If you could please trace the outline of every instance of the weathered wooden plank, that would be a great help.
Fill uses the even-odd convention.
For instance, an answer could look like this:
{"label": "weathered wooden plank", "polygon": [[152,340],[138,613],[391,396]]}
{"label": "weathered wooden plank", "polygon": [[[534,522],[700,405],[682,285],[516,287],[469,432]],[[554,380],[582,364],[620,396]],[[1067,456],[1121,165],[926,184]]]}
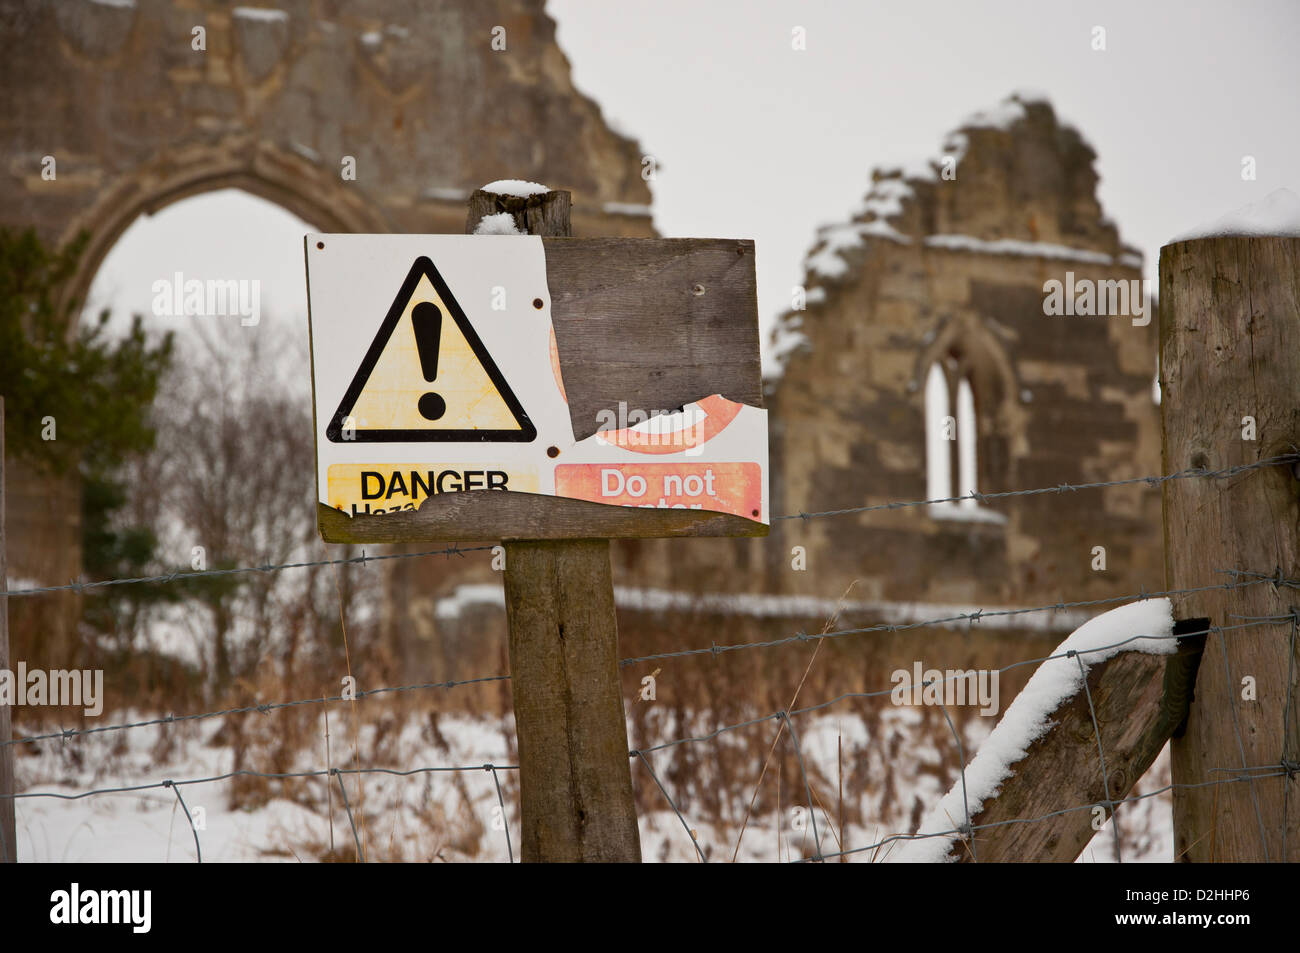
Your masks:
{"label": "weathered wooden plank", "polygon": [[602,411],[618,409],[620,403],[646,412],[667,411],[715,393],[758,407],[763,406],[753,241],[724,239],[567,238],[570,207],[567,191],[527,197],[505,196],[478,190],[469,199],[467,230],[471,231],[485,215],[508,213],[522,232],[543,235],[552,318],[575,438],[580,441],[598,430]]}
{"label": "weathered wooden plank", "polygon": [[714,393],[761,408],[762,394],[753,242],[716,239],[607,239],[546,239],[544,245],[557,346],[576,439],[583,439],[598,430],[600,411],[617,410],[621,400],[629,409],[670,410]]}
{"label": "weathered wooden plank", "polygon": [[[1174,243],[1162,248],[1160,263],[1160,340],[1165,473],[1195,467],[1219,470],[1293,452],[1300,444],[1300,238],[1220,237]],[[1300,657],[1291,655],[1291,626],[1285,622],[1242,627],[1211,635],[1197,681],[1186,735],[1172,747],[1173,781],[1181,785],[1232,779],[1234,768],[1274,766],[1300,761]],[[1272,466],[1221,479],[1187,479],[1164,483],[1166,588],[1183,589],[1227,582],[1223,570],[1279,571],[1292,580],[1300,573],[1300,487],[1291,466]],[[1176,856],[1185,861],[1300,861],[1300,774],[1237,783],[1177,788],[1173,794]],[[1206,616],[1223,625],[1288,616],[1297,600],[1294,588],[1257,585],[1189,593],[1174,600],[1176,614]],[[1245,677],[1255,679],[1255,699],[1242,698]],[[1256,433],[1248,440],[1246,417],[1253,418]]]}
{"label": "weathered wooden plank", "polygon": [[[1092,809],[1070,810],[1085,805],[1101,805],[1123,799],[1152,763],[1185,715],[1186,697],[1177,675],[1186,672],[1185,661],[1195,658],[1200,649],[1201,639],[1180,640],[1178,656],[1163,656],[1127,651],[1090,667],[1088,682],[1105,753],[1107,773],[1103,776],[1088,695],[1081,689],[1049,717],[1053,727],[1030,746],[1024,758],[1013,766],[1014,774],[999,794],[972,817],[974,856],[967,845],[955,844],[950,855],[961,862],[1072,862],[1096,833]],[[1030,822],[983,827],[1013,820]],[[954,818],[954,824],[964,824],[964,818]],[[1058,659],[1043,664],[1063,664]]]}
{"label": "weathered wooden plank", "polygon": [[349,517],[327,505],[318,502],[318,522],[323,537],[330,542],[375,543],[515,539],[549,539],[767,536],[769,526],[728,514],[679,509],[631,508],[528,493],[477,490],[435,495],[424,500],[418,510],[378,515]]}

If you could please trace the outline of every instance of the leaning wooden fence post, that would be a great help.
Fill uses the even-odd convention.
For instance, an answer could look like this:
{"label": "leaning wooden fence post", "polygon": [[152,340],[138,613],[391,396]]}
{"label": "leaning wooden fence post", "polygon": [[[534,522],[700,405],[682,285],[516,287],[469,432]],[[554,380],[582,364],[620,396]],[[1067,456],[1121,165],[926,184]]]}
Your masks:
{"label": "leaning wooden fence post", "polygon": [[[584,861],[639,862],[641,857],[619,672],[617,628],[608,539],[577,540],[505,540],[504,588],[509,631],[509,652],[520,774],[521,806],[521,856],[524,861]],[[471,234],[484,216],[511,212],[530,234],[563,237],[570,236],[570,192],[550,191],[531,201],[477,190],[470,198],[466,229]]]}
{"label": "leaning wooden fence post", "polygon": [[[16,837],[14,749],[9,743],[0,748],[0,862],[16,862]],[[0,395],[0,584],[7,590],[7,569],[5,549],[5,529],[4,430],[5,426],[4,399]],[[10,662],[7,613],[7,595],[0,595],[0,670],[11,670]],[[11,710],[8,705],[0,705],[0,744],[12,740]]]}
{"label": "leaning wooden fence post", "polygon": [[[1165,245],[1160,257],[1160,338],[1164,472],[1203,467],[1215,471],[1294,453],[1300,444],[1300,238],[1214,236]],[[1288,585],[1259,583],[1190,593],[1175,599],[1175,616],[1208,617],[1213,626],[1198,670],[1186,732],[1172,743],[1172,777],[1174,788],[1175,857],[1182,861],[1300,861],[1300,661],[1291,614],[1300,603],[1300,591]],[[1251,580],[1222,574],[1236,570],[1295,579],[1300,575],[1300,483],[1292,466],[1274,465],[1215,479],[1179,479],[1163,485],[1166,587],[1180,589]]]}
{"label": "leaning wooden fence post", "polygon": [[[1034,681],[1053,668],[1087,665],[1086,678],[1072,694],[1058,699],[1053,710],[1021,711],[1019,719],[1001,720],[967,769],[987,779],[990,768],[1002,775],[996,795],[986,798],[968,791],[964,772],[918,832],[923,835],[902,847],[903,860],[946,859],[962,862],[1073,862],[1094,838],[1101,818],[1112,815],[1185,720],[1188,682],[1204,643],[1204,619],[1173,622],[1172,633],[1180,639],[1174,654],[1150,654],[1134,643],[1110,657],[1061,645],[1042,662],[1026,690],[1031,710],[1035,705]],[[1024,746],[1020,760],[999,766],[996,752]],[[1047,729],[1026,744],[1024,725],[1037,723],[1040,716]],[[964,831],[963,837],[950,839],[940,833],[956,827]],[[963,805],[975,800],[968,831]],[[1135,635],[1160,635],[1144,623]]]}

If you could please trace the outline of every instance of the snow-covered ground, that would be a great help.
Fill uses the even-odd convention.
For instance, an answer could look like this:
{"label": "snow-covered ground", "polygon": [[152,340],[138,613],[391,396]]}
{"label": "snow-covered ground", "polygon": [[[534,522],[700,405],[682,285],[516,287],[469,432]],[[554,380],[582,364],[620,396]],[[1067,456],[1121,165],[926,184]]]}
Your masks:
{"label": "snow-covered ground", "polygon": [[[441,716],[436,733],[411,719],[384,746],[391,756],[382,763],[365,760],[360,767],[408,771],[428,767],[466,766],[472,771],[415,773],[405,777],[378,773],[344,776],[350,803],[360,823],[367,858],[393,860],[506,859],[505,842],[493,779],[483,763],[511,764],[500,722]],[[288,773],[353,768],[352,719],[347,707],[330,707],[331,754],[326,758],[323,717],[317,750],[298,751],[289,765],[265,763],[271,744],[263,736],[238,766],[233,748],[212,743],[223,728],[221,720],[111,732],[43,743],[39,755],[18,758],[19,791],[73,795],[91,790],[224,775],[238,769]],[[336,777],[319,776],[271,780],[240,778],[185,785],[179,789],[196,821],[204,861],[320,860],[333,849],[342,859],[352,859],[354,841]],[[195,861],[194,836],[172,788],[158,787],[147,790],[99,794],[75,800],[42,797],[18,799],[17,822],[20,858],[41,861]],[[376,726],[362,723],[362,750],[374,750]],[[232,784],[245,788],[244,807],[231,808]],[[231,717],[275,719],[278,715],[253,713]],[[123,721],[149,716],[131,712]],[[275,731],[270,720],[259,731]]]}
{"label": "snow-covered ground", "polygon": [[[367,860],[505,861],[518,843],[518,784],[514,770],[484,768],[514,764],[512,717],[435,713],[413,695],[364,698],[354,703],[313,704],[52,739],[19,746],[17,820],[20,858],[41,861],[194,861],[197,852],[186,809],[190,809],[205,861],[354,860],[358,839]],[[951,843],[942,836],[907,840],[913,830],[940,835],[965,820],[964,796],[972,816],[1005,784],[1062,702],[1080,691],[1085,669],[1123,650],[1165,654],[1174,648],[1169,600],[1150,599],[1113,609],[1083,622],[1038,669],[998,722],[967,709],[953,711],[961,748],[940,708],[856,697],[790,700],[792,735],[769,711],[723,705],[730,727],[713,710],[684,712],[676,706],[638,697],[629,704],[629,739],[645,753],[633,760],[644,857],[654,861],[787,861],[846,851],[853,862],[942,860]],[[1173,839],[1168,792],[1124,804],[1118,809],[1123,861],[1170,861]],[[1113,819],[1096,834],[1080,860],[1114,861]],[[1132,794],[1151,794],[1169,783],[1168,757],[1163,753]],[[482,593],[465,586],[438,606],[439,615],[463,609]],[[158,712],[107,712],[99,726],[150,720]],[[626,589],[621,595],[663,609],[664,592]],[[365,772],[342,774],[347,800],[332,769]],[[658,783],[683,811],[680,820]],[[14,732],[19,738],[34,728],[19,723]]]}
{"label": "snow-covered ground", "polygon": [[[435,724],[414,717],[379,738],[370,701],[359,706],[363,751],[384,751],[384,761],[362,758],[361,767],[406,770],[463,765],[471,770],[398,776],[376,773],[345,776],[349,802],[358,818],[368,860],[504,862],[509,854],[493,777],[482,764],[514,764],[506,741],[511,721],[441,715]],[[819,809],[815,826],[825,853],[860,848],[914,829],[922,809],[937,804],[947,788],[955,750],[950,734],[933,737],[933,712],[890,705],[869,721],[857,713],[827,712],[793,718]],[[707,741],[650,752],[646,759],[684,813],[709,861],[729,860],[736,852],[741,861],[785,861],[814,855],[814,835],[802,778],[788,766],[779,778],[775,761],[762,783],[769,804],[780,786],[779,808],[745,820],[745,810],[764,765],[753,744],[765,751],[778,726],[769,721]],[[205,862],[352,860],[356,851],[336,778],[312,777],[275,781],[228,779],[180,787],[188,807],[203,824],[198,836]],[[158,788],[69,799],[43,797],[18,799],[17,818],[20,858],[39,861],[194,862],[194,837],[172,789]],[[90,790],[223,775],[237,768],[232,748],[212,743],[222,730],[221,718],[203,722],[98,734],[42,744],[39,752],[18,758],[19,791],[75,795]],[[690,837],[642,764],[633,759],[633,780],[656,807],[640,816],[643,857],[648,861],[699,862]],[[1120,807],[1124,862],[1172,859],[1170,802],[1165,794]],[[241,767],[282,773],[319,770],[327,766],[322,718],[316,750],[300,750],[288,764],[269,764],[278,714],[233,716],[262,721]],[[331,765],[353,768],[351,714],[345,707],[330,707]],[[510,771],[500,772],[515,857],[518,852],[517,784]],[[840,832],[837,824],[841,749],[846,803],[855,803],[865,821]],[[1113,861],[1113,837],[1108,823],[1084,852],[1081,861]],[[848,855],[852,863],[891,859],[907,845],[903,840]],[[726,788],[719,817],[700,818],[702,793],[720,783]],[[962,739],[969,756],[989,734],[989,719],[971,719]],[[1145,793],[1169,782],[1164,754],[1133,793]],[[689,746],[694,767],[688,787],[675,785],[673,768]],[[243,807],[231,808],[232,785],[246,786]],[[714,778],[717,763],[746,765]],[[695,733],[694,725],[667,732],[673,738]]]}

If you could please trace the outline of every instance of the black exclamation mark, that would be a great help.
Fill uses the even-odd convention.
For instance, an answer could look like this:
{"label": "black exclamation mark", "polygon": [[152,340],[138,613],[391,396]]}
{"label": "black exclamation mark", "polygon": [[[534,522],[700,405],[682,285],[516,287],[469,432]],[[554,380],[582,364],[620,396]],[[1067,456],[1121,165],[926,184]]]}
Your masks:
{"label": "black exclamation mark", "polygon": [[[412,309],[412,323],[422,371],[426,381],[431,383],[436,380],[443,312],[432,302],[421,302]],[[418,409],[422,416],[431,421],[439,420],[446,412],[446,403],[437,393],[429,392],[422,395],[418,403]]]}

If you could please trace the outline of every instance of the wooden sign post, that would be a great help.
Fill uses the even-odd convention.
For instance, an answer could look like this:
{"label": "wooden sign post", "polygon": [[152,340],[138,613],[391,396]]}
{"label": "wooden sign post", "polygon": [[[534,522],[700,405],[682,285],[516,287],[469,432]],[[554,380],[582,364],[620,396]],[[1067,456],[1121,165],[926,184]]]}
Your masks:
{"label": "wooden sign post", "polygon": [[[521,857],[526,861],[585,861],[640,862],[641,855],[618,665],[617,627],[608,539],[506,541],[504,581],[512,691],[520,769],[521,809]],[[527,204],[517,201],[529,233],[558,237],[571,236],[568,192],[546,193],[530,217]],[[484,216],[498,214],[501,197],[478,190],[471,199],[465,231],[472,234]]]}
{"label": "wooden sign post", "polygon": [[[509,647],[521,784],[523,861],[640,861],[620,672],[608,539],[689,536],[762,536],[768,532],[766,415],[762,402],[753,242],[736,240],[569,238],[569,193],[555,190],[518,197],[479,190],[470,198],[467,232],[492,215],[492,237],[308,235],[306,241],[317,441],[319,527],[326,542],[504,541]],[[495,236],[511,233],[541,236],[541,242]],[[377,282],[372,302],[358,288]]]}

